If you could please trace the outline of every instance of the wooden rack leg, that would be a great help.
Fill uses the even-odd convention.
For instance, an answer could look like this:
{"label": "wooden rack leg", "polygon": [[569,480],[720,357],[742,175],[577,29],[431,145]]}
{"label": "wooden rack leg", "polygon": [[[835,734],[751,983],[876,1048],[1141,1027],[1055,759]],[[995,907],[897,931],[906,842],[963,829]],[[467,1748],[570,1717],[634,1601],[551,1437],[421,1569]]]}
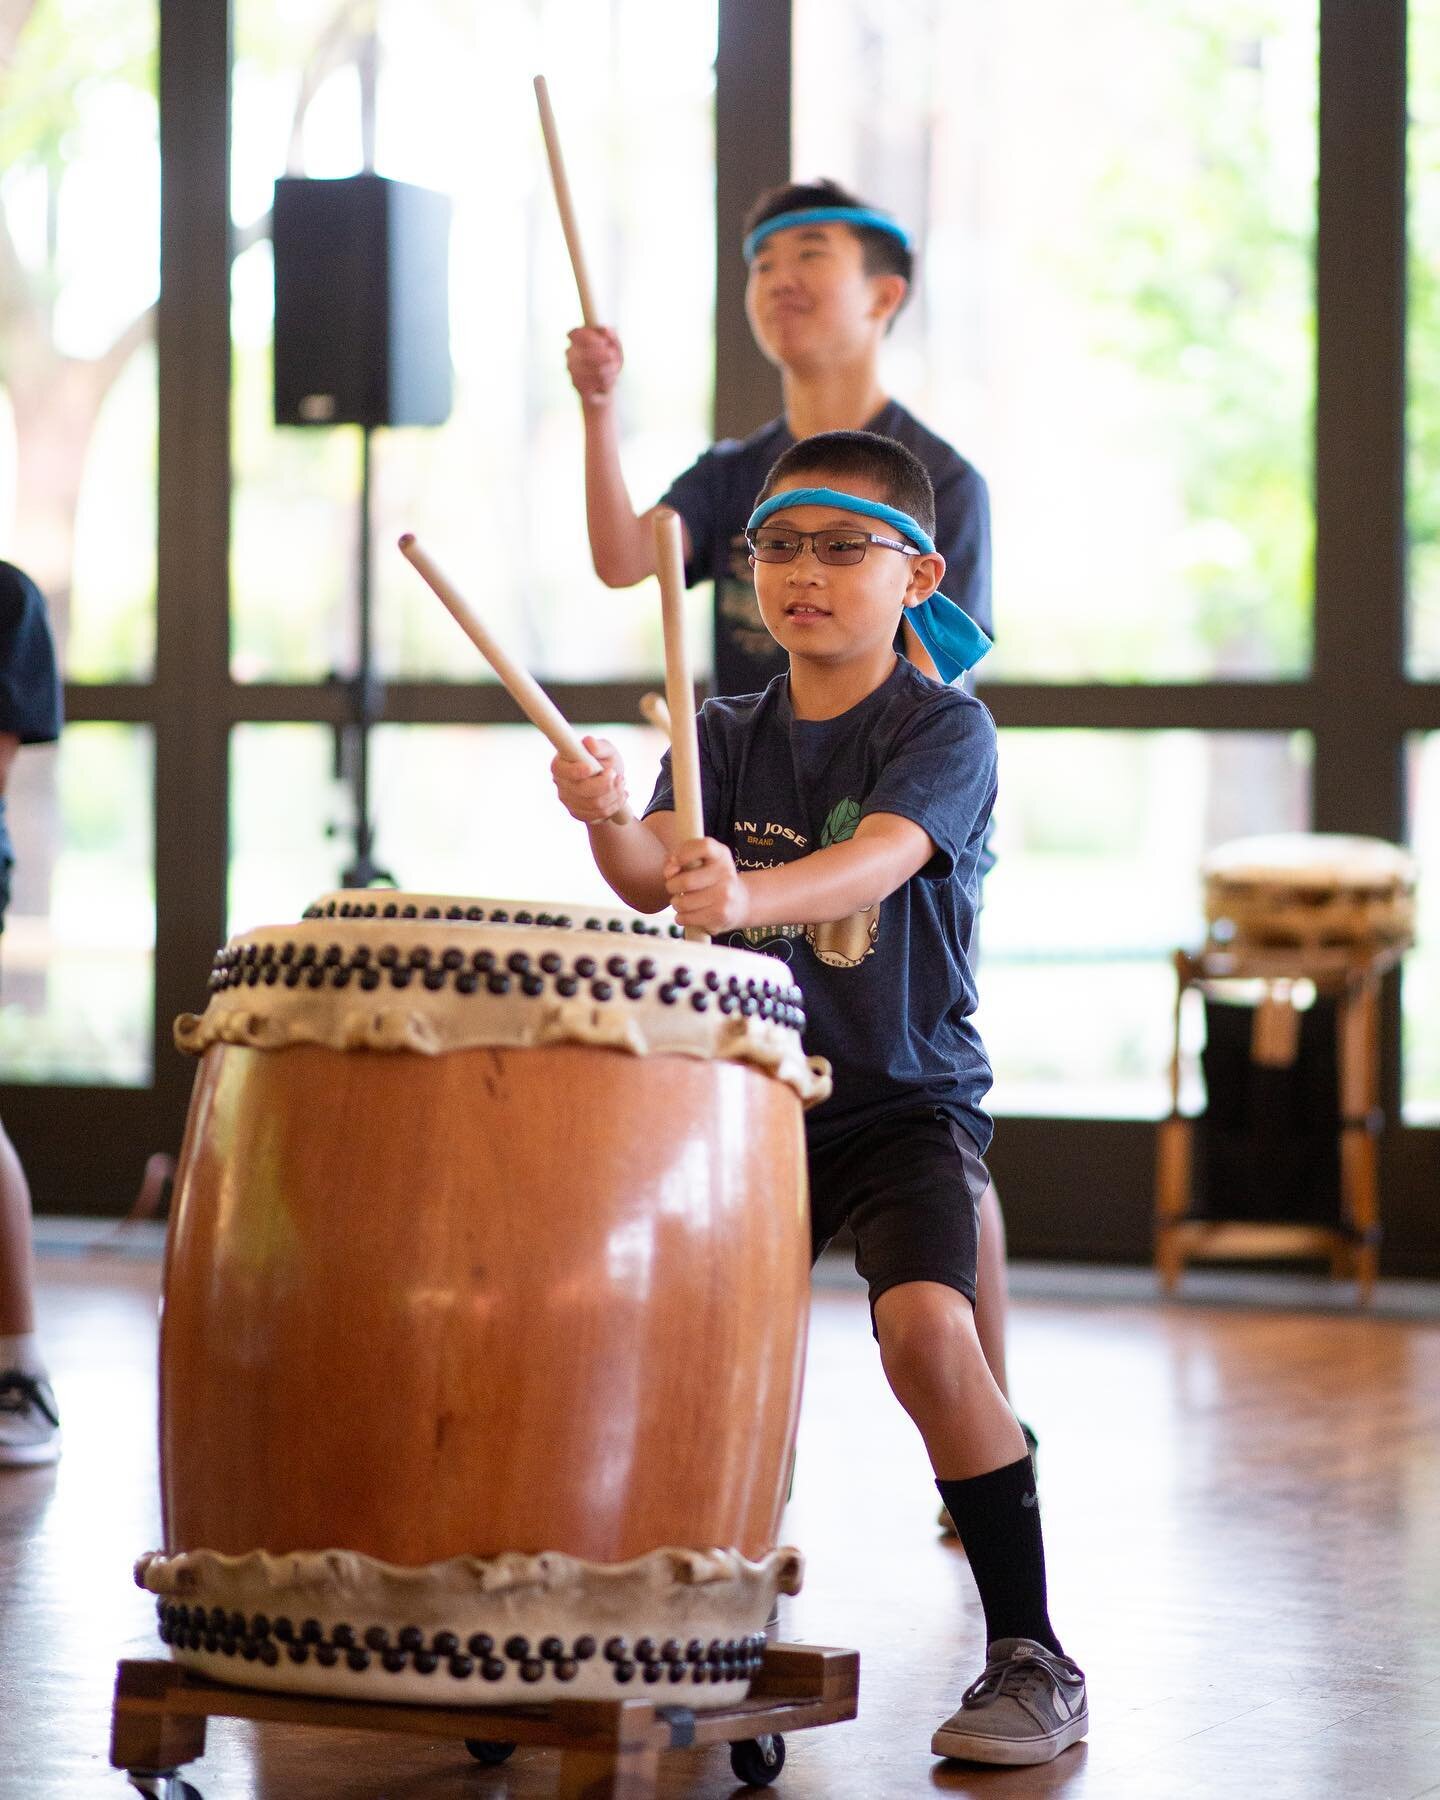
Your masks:
{"label": "wooden rack leg", "polygon": [[173,1770],[204,1756],[207,1723],[203,1716],[173,1715],[160,1711],[172,1679],[168,1664],[137,1662],[121,1662],[117,1674],[110,1757],[113,1768],[159,1773]]}
{"label": "wooden rack leg", "polygon": [[1350,1222],[1355,1235],[1351,1261],[1361,1304],[1369,1304],[1378,1272],[1378,1240],[1379,1224],[1377,1145],[1372,1133],[1364,1124],[1345,1127],[1342,1137],[1342,1184],[1347,1191]]}
{"label": "wooden rack leg", "polygon": [[1191,1159],[1193,1126],[1180,1111],[1183,1007],[1191,970],[1190,960],[1182,949],[1174,954],[1176,981],[1172,1023],[1172,1046],[1170,1070],[1171,1116],[1160,1123],[1157,1136],[1155,1190],[1155,1261],[1165,1295],[1174,1294],[1185,1265],[1179,1226],[1190,1210],[1192,1173]]}
{"label": "wooden rack leg", "polygon": [[1160,1122],[1157,1137],[1155,1249],[1156,1264],[1165,1294],[1172,1294],[1178,1285],[1184,1262],[1179,1227],[1190,1205],[1193,1123],[1185,1117],[1173,1116]]}
{"label": "wooden rack leg", "polygon": [[1378,1152],[1379,1102],[1379,982],[1368,973],[1349,983],[1339,1005],[1339,1047],[1341,1116],[1341,1190],[1343,1215],[1354,1248],[1349,1259],[1362,1305],[1370,1302],[1378,1270],[1378,1244],[1380,1225]]}

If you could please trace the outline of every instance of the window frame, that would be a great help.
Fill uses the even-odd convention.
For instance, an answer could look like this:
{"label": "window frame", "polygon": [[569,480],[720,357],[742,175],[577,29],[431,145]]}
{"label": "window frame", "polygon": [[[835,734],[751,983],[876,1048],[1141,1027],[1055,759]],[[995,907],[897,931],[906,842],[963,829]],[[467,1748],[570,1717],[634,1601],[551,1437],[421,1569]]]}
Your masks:
{"label": "window frame", "polygon": [[[27,1159],[39,1209],[115,1214],[128,1204],[150,1151],[178,1150],[193,1071],[171,1045],[172,1018],[203,1003],[206,970],[225,929],[230,729],[239,723],[289,721],[344,727],[354,715],[344,683],[236,683],[229,668],[230,395],[230,84],[233,49],[232,0],[160,0],[161,252],[157,653],[152,682],[66,685],[67,718],[145,723],[155,731],[156,960],[153,1086],[144,1090],[5,1084],[0,1109]],[[1310,674],[1292,681],[1145,684],[985,682],[982,692],[1000,727],[1308,732],[1314,740],[1314,829],[1404,838],[1404,743],[1411,733],[1440,730],[1440,681],[1412,681],[1405,670],[1406,1],[1320,0],[1319,174],[1317,178],[1314,653]],[[717,435],[743,434],[779,409],[779,380],[754,347],[744,315],[744,270],[735,248],[748,201],[790,164],[791,10],[719,0],[716,94],[717,331],[714,422]],[[1005,1117],[993,1152],[1015,1254],[1145,1261],[1150,1253],[1153,1122]],[[1389,1270],[1437,1275],[1440,1255],[1422,1205],[1438,1135],[1399,1123],[1399,989],[1389,982],[1385,1004],[1383,1165]],[[499,687],[438,682],[389,682],[379,717],[386,724],[512,723],[513,706]],[[582,728],[634,716],[649,681],[555,684],[556,702]]]}

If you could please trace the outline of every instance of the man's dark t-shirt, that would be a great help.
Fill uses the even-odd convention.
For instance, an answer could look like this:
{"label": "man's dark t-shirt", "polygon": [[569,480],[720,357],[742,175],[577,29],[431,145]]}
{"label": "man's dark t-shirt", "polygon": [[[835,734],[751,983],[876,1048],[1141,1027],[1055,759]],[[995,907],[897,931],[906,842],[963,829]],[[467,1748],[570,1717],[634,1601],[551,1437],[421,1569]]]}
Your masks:
{"label": "man's dark t-shirt", "polygon": [[[765,629],[758,612],[743,534],[760,489],[775,459],[795,442],[782,417],[769,423],[743,440],[725,440],[712,447],[675,480],[663,498],[685,521],[693,550],[685,573],[690,584],[709,578],[716,588],[713,690],[718,694],[755,693],[786,666],[784,654]],[[865,428],[909,447],[926,468],[936,492],[936,546],[947,562],[942,590],[992,636],[989,499],[985,481],[966,460],[898,403],[890,400]]]}
{"label": "man's dark t-shirt", "polygon": [[54,648],[44,601],[35,583],[16,566],[0,560],[0,731],[17,735],[23,744],[54,742],[61,730],[60,689]]}
{"label": "man's dark t-shirt", "polygon": [[[61,692],[54,648],[44,601],[34,582],[14,565],[0,560],[0,732],[16,735],[23,745],[56,741],[62,725]],[[3,798],[0,794],[0,930],[9,898],[13,854]]]}
{"label": "man's dark t-shirt", "polygon": [[[932,1105],[957,1121],[984,1152],[993,1129],[982,1103],[991,1083],[990,1066],[972,1019],[977,997],[967,951],[979,902],[981,848],[996,785],[995,729],[989,713],[972,695],[935,683],[902,658],[880,688],[841,716],[817,722],[793,717],[787,676],[776,677],[759,695],[706,701],[698,720],[705,833],[730,848],[740,871],[777,866],[849,838],[868,813],[892,813],[919,824],[936,846],[929,864],[877,907],[833,923],[784,922],[726,935],[720,942],[769,953],[790,965],[805,995],[807,1051],[831,1060],[834,1095],[806,1116],[812,1147],[886,1115]],[[646,813],[675,808],[668,752]]]}

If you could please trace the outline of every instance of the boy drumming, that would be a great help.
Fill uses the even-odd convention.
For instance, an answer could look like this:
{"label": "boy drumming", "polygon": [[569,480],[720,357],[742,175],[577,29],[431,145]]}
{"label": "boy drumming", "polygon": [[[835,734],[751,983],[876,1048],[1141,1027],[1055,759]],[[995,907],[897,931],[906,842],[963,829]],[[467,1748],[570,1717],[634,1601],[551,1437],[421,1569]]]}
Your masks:
{"label": "boy drumming", "polygon": [[[883,340],[909,295],[914,255],[905,229],[830,181],[785,184],[760,196],[746,219],[747,313],[758,348],[781,372],[784,413],[746,438],[717,443],[675,480],[662,500],[682,518],[687,579],[715,581],[714,691],[723,695],[756,692],[785,665],[757,610],[743,531],[754,497],[775,459],[798,439],[833,429],[868,429],[906,444],[926,466],[936,495],[937,545],[946,559],[951,595],[984,630],[990,631],[990,538],[988,493],[980,473],[883,390],[879,366]],[[584,407],[587,517],[594,567],[608,587],[627,587],[654,573],[652,513],[636,514],[622,472],[614,401],[624,356],[617,333],[606,326],[571,331],[568,368]]]}
{"label": "boy drumming", "polygon": [[[879,367],[883,341],[909,294],[915,260],[906,230],[832,181],[784,184],[761,195],[746,218],[747,312],[757,346],[781,372],[784,413],[744,439],[718,442],[675,480],[661,501],[681,516],[688,582],[711,579],[715,587],[713,692],[724,696],[756,692],[785,667],[785,657],[758,615],[744,532],[754,498],[776,458],[801,439],[822,431],[863,428],[905,444],[926,468],[935,495],[935,542],[946,564],[948,594],[987,634],[991,629],[990,505],[984,479],[963,457],[885,392]],[[621,469],[615,396],[624,356],[618,335],[609,327],[583,327],[569,333],[568,369],[583,403],[587,519],[594,569],[608,587],[627,587],[654,573],[653,509],[637,515]],[[982,1200],[978,1324],[992,1373],[1005,1391],[1005,1227],[993,1185]],[[909,639],[908,652],[927,673],[939,673],[932,655]]]}
{"label": "boy drumming", "polygon": [[[672,904],[681,923],[786,959],[802,983],[808,1017],[807,1048],[831,1059],[835,1093],[807,1117],[814,1253],[846,1223],[854,1234],[887,1380],[922,1434],[942,1496],[966,1547],[986,1618],[986,1668],[932,1740],[934,1752],[997,1764],[1045,1763],[1087,1732],[1084,1673],[1063,1654],[1048,1617],[1043,1546],[1031,1464],[1020,1428],[986,1364],[974,1321],[979,1201],[986,1185],[988,1061],[972,1021],[976,993],[967,955],[978,901],[983,840],[995,792],[995,730],[974,697],[928,678],[893,650],[901,614],[955,646],[965,621],[936,591],[945,564],[933,545],[933,498],[924,468],[898,443],[873,434],[843,431],[816,436],[788,450],[774,466],[748,526],[759,612],[789,664],[759,695],[707,701],[698,722],[706,837],[678,843],[668,758],[643,821],[611,822],[625,801],[623,770],[612,745],[587,737],[600,772],[558,757],[551,768],[566,809],[588,825],[595,863],[624,901],[645,913]],[[986,641],[971,627],[970,661]]]}

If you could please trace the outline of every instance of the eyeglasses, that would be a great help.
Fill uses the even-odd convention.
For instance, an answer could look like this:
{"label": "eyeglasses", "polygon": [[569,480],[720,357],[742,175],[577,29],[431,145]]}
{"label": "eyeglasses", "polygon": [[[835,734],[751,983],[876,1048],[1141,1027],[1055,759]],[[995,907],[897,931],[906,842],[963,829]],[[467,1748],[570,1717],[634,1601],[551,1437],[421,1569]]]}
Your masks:
{"label": "eyeglasses", "polygon": [[759,563],[782,564],[794,561],[808,541],[818,561],[825,565],[846,566],[861,563],[872,544],[911,556],[919,555],[920,551],[913,546],[875,534],[839,527],[809,533],[788,529],[763,526],[745,535],[751,555]]}

